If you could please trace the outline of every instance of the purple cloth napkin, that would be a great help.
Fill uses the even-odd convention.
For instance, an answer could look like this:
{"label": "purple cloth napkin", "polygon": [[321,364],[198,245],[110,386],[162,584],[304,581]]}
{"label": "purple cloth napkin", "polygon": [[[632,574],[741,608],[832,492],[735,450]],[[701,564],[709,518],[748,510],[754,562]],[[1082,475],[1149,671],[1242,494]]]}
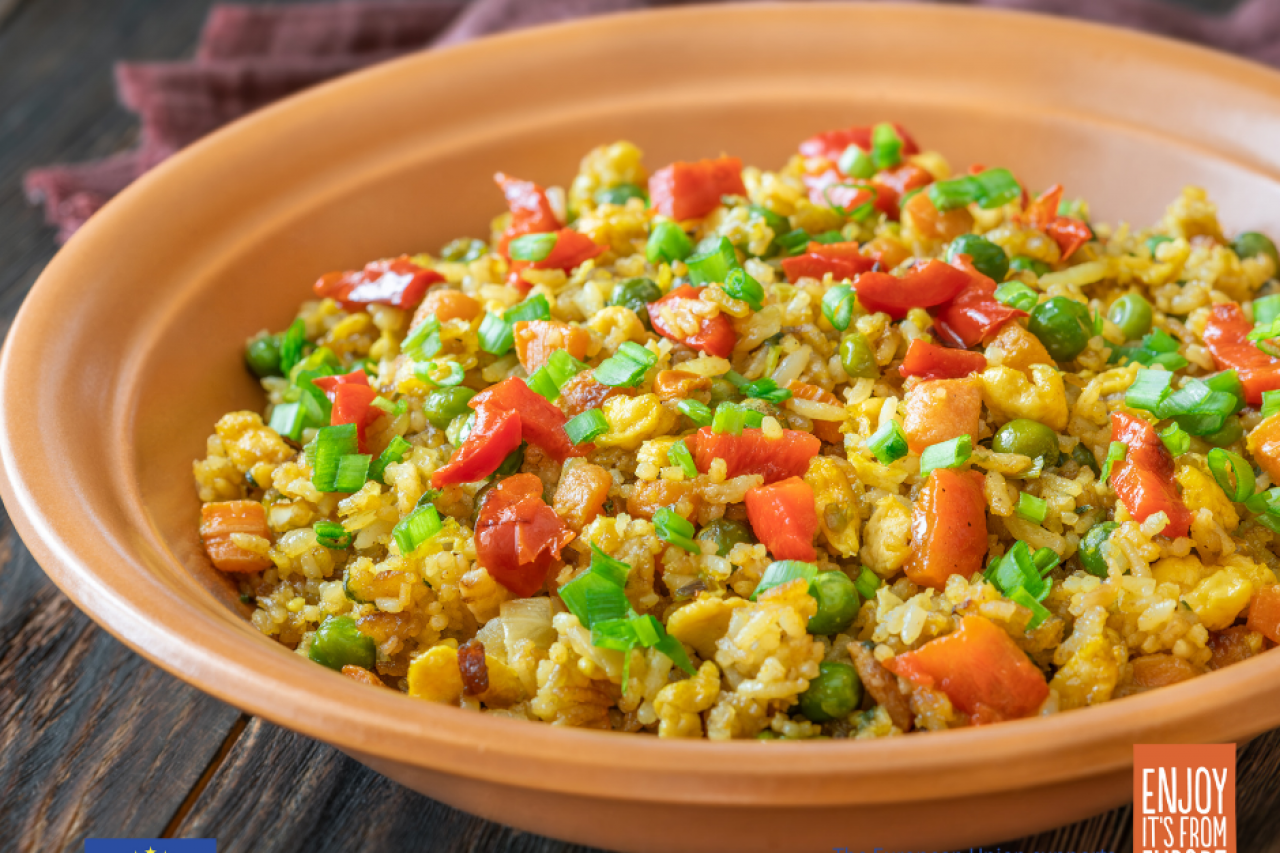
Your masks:
{"label": "purple cloth napkin", "polygon": [[[139,116],[142,128],[138,147],[99,161],[39,168],[27,173],[23,186],[30,201],[43,204],[47,221],[58,228],[58,240],[65,241],[91,214],[132,181],[176,151],[214,129],[265,104],[340,74],[426,47],[457,43],[497,32],[584,16],[681,3],[638,0],[434,0],[415,2],[342,2],[264,7],[219,5],[210,10],[194,60],[156,63],[120,63],[116,69],[116,88],[121,104]],[[1042,12],[1117,24],[1188,40],[1280,66],[1280,1],[1246,0],[1227,16],[1211,17],[1171,5],[1165,0],[959,0],[971,4]]]}

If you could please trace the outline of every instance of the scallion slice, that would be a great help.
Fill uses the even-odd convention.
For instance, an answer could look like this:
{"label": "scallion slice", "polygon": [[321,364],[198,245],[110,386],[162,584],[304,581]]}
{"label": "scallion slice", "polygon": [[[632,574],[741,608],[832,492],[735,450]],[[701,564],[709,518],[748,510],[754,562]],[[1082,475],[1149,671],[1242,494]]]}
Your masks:
{"label": "scallion slice", "polygon": [[790,560],[772,562],[766,569],[750,599],[756,601],[758,596],[771,589],[799,578],[810,582],[817,576],[818,570],[817,566],[811,563]]}
{"label": "scallion slice", "polygon": [[920,477],[927,477],[932,470],[939,468],[956,468],[968,461],[972,453],[972,438],[968,435],[962,435],[944,442],[927,447],[921,456]]}
{"label": "scallion slice", "polygon": [[902,159],[901,154],[904,143],[896,128],[891,123],[880,123],[873,127],[871,138],[871,147],[870,158],[875,169],[880,170],[892,168],[900,164]]}
{"label": "scallion slice", "polygon": [[1280,294],[1274,294],[1257,298],[1253,302],[1254,321],[1256,325],[1269,325],[1280,318]]}
{"label": "scallion slice", "polygon": [[571,441],[576,445],[587,443],[608,432],[610,428],[609,422],[600,409],[589,409],[572,418],[565,423],[564,428],[565,432]]}
{"label": "scallion slice", "polygon": [[871,156],[856,144],[850,144],[841,155],[838,161],[838,167],[841,172],[852,177],[865,180],[873,176],[877,170],[873,162]]}
{"label": "scallion slice", "polygon": [[1256,486],[1256,480],[1252,467],[1239,455],[1221,448],[1214,448],[1208,453],[1207,462],[1214,479],[1231,501],[1239,502],[1247,501],[1254,493]]}
{"label": "scallion slice", "polygon": [[1043,524],[1047,514],[1047,502],[1042,498],[1034,496],[1026,492],[1020,492],[1016,512],[1019,517],[1036,524]]}
{"label": "scallion slice", "polygon": [[867,567],[863,566],[854,582],[855,588],[863,600],[870,600],[874,598],[877,591],[883,583],[879,576]]}
{"label": "scallion slice", "polygon": [[1123,442],[1113,441],[1109,443],[1108,452],[1101,471],[1100,479],[1103,483],[1108,481],[1114,464],[1123,460],[1127,452],[1127,444]]}
{"label": "scallion slice", "polygon": [[306,342],[304,321],[300,318],[296,318],[281,337],[280,348],[280,360],[281,370],[286,376],[290,374],[292,368],[302,360],[304,347]]}
{"label": "scallion slice", "polygon": [[341,457],[338,463],[335,475],[333,491],[349,493],[359,491],[364,485],[368,478],[368,472],[373,458],[367,454],[349,454]]}
{"label": "scallion slice", "polygon": [[773,379],[766,377],[742,384],[739,388],[744,395],[751,398],[762,399],[775,404],[781,403],[792,397],[792,391],[780,387]]}
{"label": "scallion slice", "polygon": [[485,352],[498,356],[504,355],[514,346],[514,333],[512,327],[501,317],[492,313],[486,313],[478,329],[479,347]]}
{"label": "scallion slice", "polygon": [[379,409],[392,418],[398,417],[404,414],[407,410],[407,405],[404,400],[398,400],[393,402],[380,395],[371,402],[372,406]]}
{"label": "scallion slice", "polygon": [[882,464],[888,465],[906,456],[908,452],[908,445],[904,432],[896,420],[891,419],[879,427],[868,439],[867,448]]}
{"label": "scallion slice", "polygon": [[1007,168],[996,168],[987,170],[975,176],[975,180],[978,186],[976,201],[981,209],[994,209],[1019,199],[1022,195],[1022,188]]}
{"label": "scallion slice", "polygon": [[689,257],[694,251],[694,243],[676,223],[668,221],[658,221],[653,226],[646,247],[646,258],[651,263],[682,261]]}
{"label": "scallion slice", "polygon": [[1041,624],[1051,615],[1050,611],[1039,601],[1034,598],[1025,587],[1019,587],[1006,597],[1010,600],[1031,610],[1033,615],[1026,627],[1027,630],[1033,630]]}
{"label": "scallion slice", "polygon": [[412,329],[401,344],[401,351],[415,361],[426,361],[438,354],[442,346],[439,321],[435,316],[431,315]]}
{"label": "scallion slice", "polygon": [[719,237],[711,248],[687,259],[689,281],[693,284],[725,283],[730,271],[739,265],[736,252],[731,242],[725,237]]}
{"label": "scallion slice", "polygon": [[1042,547],[1033,554],[1033,561],[1042,576],[1046,574],[1059,564],[1061,560],[1061,556],[1051,548],[1047,547]]}
{"label": "scallion slice", "polygon": [[730,296],[745,302],[755,311],[762,310],[765,293],[762,285],[738,266],[729,271],[724,283],[724,290]]}
{"label": "scallion slice", "polygon": [[1173,375],[1165,370],[1139,369],[1125,396],[1125,403],[1128,407],[1158,414],[1170,391]]}
{"label": "scallion slice", "polygon": [[1267,418],[1275,414],[1280,413],[1280,390],[1274,390],[1270,391],[1264,391],[1262,395],[1262,402],[1261,413],[1262,417]]}
{"label": "scallion slice", "polygon": [[[713,433],[724,434],[740,435],[743,429],[751,426],[760,427],[764,417],[759,413],[732,402],[723,402],[715,409],[711,427]],[[750,415],[756,416],[754,425]]]}
{"label": "scallion slice", "polygon": [[556,244],[558,236],[555,232],[550,233],[528,234],[512,239],[508,245],[508,252],[512,260],[532,262],[542,261],[550,255]]}
{"label": "scallion slice", "polygon": [[775,237],[775,242],[782,253],[789,256],[803,254],[811,238],[809,233],[802,229],[795,229],[779,236]]}
{"label": "scallion slice", "polygon": [[775,236],[784,233],[784,230],[789,228],[789,221],[786,217],[781,215],[762,205],[756,204],[749,204],[748,211],[750,216],[757,217],[764,220],[767,225],[774,231]]}
{"label": "scallion slice", "polygon": [[657,364],[657,356],[649,350],[631,341],[623,343],[613,355],[601,363],[594,371],[594,378],[602,384],[614,387],[634,387],[642,381],[646,372]]}
{"label": "scallion slice", "polygon": [[401,555],[408,556],[424,543],[441,531],[443,526],[435,505],[426,505],[416,509],[397,524],[391,533],[399,548]]}
{"label": "scallion slice", "polygon": [[698,473],[696,465],[688,446],[684,440],[678,439],[668,449],[667,455],[669,463],[679,467],[687,479],[694,479]]}
{"label": "scallion slice", "polygon": [[1207,382],[1197,379],[1190,379],[1184,383],[1183,387],[1172,393],[1165,399],[1158,413],[1160,417],[1175,419],[1182,428],[1193,435],[1210,435],[1221,430],[1229,416],[1236,410],[1237,398],[1230,392],[1213,389]]}
{"label": "scallion slice", "polygon": [[304,424],[305,413],[302,404],[298,402],[277,404],[273,409],[268,426],[280,435],[296,442],[300,440]]}
{"label": "scallion slice", "polygon": [[318,430],[313,445],[308,451],[313,470],[312,482],[320,492],[338,492],[337,483],[340,465],[343,458],[358,454],[358,441],[357,428],[355,423],[323,427]]}
{"label": "scallion slice", "polygon": [[509,325],[521,321],[544,320],[551,320],[551,314],[549,302],[546,296],[541,294],[535,294],[504,312],[503,318]]}
{"label": "scallion slice", "polygon": [[1175,457],[1186,453],[1190,446],[1190,435],[1175,422],[1170,424],[1165,430],[1159,432],[1159,436],[1171,455]]}
{"label": "scallion slice", "polygon": [[328,520],[320,520],[313,526],[319,545],[331,550],[341,550],[349,547],[353,540],[353,535],[344,528],[342,524]]}
{"label": "scallion slice", "polygon": [[379,456],[369,467],[369,477],[379,482],[383,482],[386,467],[391,464],[399,463],[412,448],[409,442],[399,435],[393,437],[391,441]]}
{"label": "scallion slice", "polygon": [[840,284],[829,288],[823,296],[821,306],[823,315],[833,327],[840,331],[845,331],[851,322],[856,301],[856,295],[851,285],[845,284]]}
{"label": "scallion slice", "polygon": [[705,404],[693,399],[682,399],[676,403],[676,408],[699,426],[707,426],[712,424],[714,415],[711,408]]}
{"label": "scallion slice", "polygon": [[579,373],[587,369],[586,365],[576,359],[566,350],[558,349],[553,352],[545,364],[532,374],[528,381],[529,387],[549,400],[554,401],[559,395],[561,389],[568,381]]}
{"label": "scallion slice", "polygon": [[996,289],[994,295],[997,301],[1016,309],[1030,312],[1038,304],[1038,294],[1034,289],[1020,281],[1013,280],[1000,284]]}
{"label": "scallion slice", "polygon": [[663,541],[681,548],[689,553],[700,554],[702,549],[694,538],[695,529],[693,524],[679,515],[670,507],[662,507],[654,512],[652,520],[658,537]]}

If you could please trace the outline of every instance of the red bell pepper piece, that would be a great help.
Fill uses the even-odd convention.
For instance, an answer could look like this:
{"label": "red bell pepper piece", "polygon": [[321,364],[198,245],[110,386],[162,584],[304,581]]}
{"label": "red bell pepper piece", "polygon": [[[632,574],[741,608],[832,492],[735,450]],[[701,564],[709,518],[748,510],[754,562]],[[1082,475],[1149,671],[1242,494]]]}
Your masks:
{"label": "red bell pepper piece", "polygon": [[368,377],[363,369],[358,368],[347,374],[319,377],[312,380],[313,384],[323,391],[332,404],[330,425],[356,424],[360,451],[366,452],[366,428],[382,415],[382,411],[370,405],[377,395],[377,390],[369,386]]}
{"label": "red bell pepper piece", "polygon": [[1056,183],[1025,207],[1025,218],[1032,227],[1042,231],[1055,240],[1060,249],[1061,259],[1065,261],[1079,248],[1093,238],[1093,232],[1086,223],[1078,219],[1059,215],[1058,210],[1064,188]]}
{"label": "red bell pepper piece", "polygon": [[703,427],[694,434],[685,439],[700,473],[708,473],[713,459],[720,458],[726,462],[728,478],[750,474],[762,475],[768,484],[805,473],[810,459],[820,454],[821,440],[809,433],[784,429],[782,438],[768,439],[759,428],[745,428],[740,435],[713,432],[710,427]]}
{"label": "red bell pepper piece", "polygon": [[495,580],[520,597],[530,597],[541,588],[564,547],[575,537],[552,508],[548,507],[542,499],[543,482],[534,474],[516,474],[502,480],[485,496],[478,515],[475,530],[476,558]]}
{"label": "red bell pepper piece", "polygon": [[511,240],[526,234],[551,232],[563,227],[552,208],[544,190],[535,183],[510,177],[500,172],[495,175],[495,180],[503,190],[511,215],[511,220],[498,241],[497,251],[508,258],[507,247]]}
{"label": "red bell pepper piece", "polygon": [[905,377],[917,377],[927,379],[961,378],[985,369],[987,362],[983,354],[960,349],[954,349],[938,346],[917,338],[912,341],[899,369],[900,374]]}
{"label": "red bell pepper piece", "polygon": [[522,438],[522,422],[520,414],[513,410],[502,410],[492,405],[477,406],[475,419],[471,432],[461,446],[455,450],[448,463],[435,471],[432,476],[432,486],[438,489],[450,485],[479,481],[496,471],[509,454],[520,446]]}
{"label": "red bell pepper piece", "polygon": [[904,568],[908,578],[919,585],[942,589],[951,575],[958,574],[968,577],[982,570],[982,561],[987,551],[986,502],[983,492],[983,476],[978,472],[939,468],[931,472],[914,505],[911,522],[913,554]]}
{"label": "red bell pepper piece", "polygon": [[892,169],[880,172],[872,177],[871,182],[878,192],[875,201],[876,208],[890,217],[895,219],[900,216],[899,200],[910,190],[924,187],[933,182],[933,175],[926,170],[913,164],[907,163]]}
{"label": "red bell pepper piece", "polygon": [[1126,412],[1112,412],[1112,441],[1126,443],[1127,449],[1123,461],[1114,464],[1110,478],[1111,486],[1132,517],[1140,522],[1159,512],[1165,512],[1169,520],[1162,534],[1172,539],[1188,535],[1191,516],[1178,491],[1174,478],[1175,468],[1173,458],[1149,422]]}
{"label": "red bell pepper piece", "polygon": [[363,305],[382,304],[410,310],[423,300],[429,286],[446,281],[440,273],[415,265],[406,255],[396,258],[371,262],[359,271],[333,272],[322,276],[312,288],[320,298],[333,298],[350,311],[360,310]]}
{"label": "red bell pepper piece", "polygon": [[[800,153],[806,157],[822,157],[836,163],[850,144],[855,144],[865,152],[870,152],[873,127],[868,126],[859,126],[820,133],[802,142],[799,147]],[[919,146],[901,125],[892,123],[904,143],[901,152],[904,157],[919,153]]]}
{"label": "red bell pepper piece", "polygon": [[656,172],[650,177],[648,187],[653,208],[660,213],[677,221],[703,217],[719,206],[723,195],[746,196],[746,189],[741,177],[742,163],[738,157],[724,157],[716,159],[706,159],[695,162],[676,162]]}
{"label": "red bell pepper piece", "polygon": [[1263,587],[1256,592],[1250,604],[1246,627],[1251,631],[1255,631],[1262,634],[1273,643],[1280,643],[1280,585],[1271,585]]}
{"label": "red bell pepper piece", "polygon": [[325,393],[331,402],[334,400],[334,392],[338,386],[346,384],[369,385],[367,373],[361,368],[356,368],[347,374],[318,377],[311,380],[315,386]]}
{"label": "red bell pepper piece", "polygon": [[803,277],[822,278],[829,272],[835,280],[851,280],[858,275],[874,268],[876,261],[863,255],[857,242],[828,243],[809,242],[806,254],[785,258],[780,262],[789,282],[794,283]]}
{"label": "red bell pepper piece", "polygon": [[803,174],[802,180],[808,189],[810,201],[816,205],[840,207],[847,212],[851,212],[874,199],[879,192],[866,181],[847,178],[833,168],[816,175]]}
{"label": "red bell pepper piece", "polygon": [[737,334],[729,317],[722,313],[708,319],[703,319],[697,332],[687,337],[682,337],[661,317],[662,307],[683,300],[698,299],[699,288],[688,285],[684,285],[675,289],[660,299],[648,305],[649,316],[655,331],[671,340],[683,343],[694,349],[719,357],[728,358],[732,352],[737,340]]}
{"label": "red bell pepper piece", "polygon": [[778,560],[796,560],[811,562],[816,560],[816,551],[812,543],[819,525],[812,488],[799,477],[792,477],[772,484],[756,487],[746,491],[745,502],[749,522],[758,540],[766,546],[771,555]]}
{"label": "red bell pepper piece", "polygon": [[968,255],[960,254],[952,264],[970,275],[970,282],[954,299],[942,306],[935,316],[935,329],[942,339],[953,346],[966,348],[991,340],[1008,321],[1029,315],[1025,312],[1000,303],[995,299],[996,284],[993,280],[977,270]]}
{"label": "red bell pepper piece", "polygon": [[1236,369],[1244,389],[1247,403],[1254,406],[1261,405],[1263,392],[1280,389],[1280,361],[1259,350],[1255,344],[1245,338],[1253,329],[1237,303],[1220,303],[1214,305],[1204,331],[1203,340],[1219,369]]}
{"label": "red bell pepper piece", "polygon": [[564,429],[566,418],[560,409],[540,395],[532,391],[521,378],[512,377],[497,384],[476,395],[467,405],[478,411],[483,406],[489,406],[498,410],[519,413],[522,438],[540,448],[557,463],[563,463],[567,457],[585,455],[594,449],[594,444],[574,445],[569,439]]}
{"label": "red bell pepper piece", "polygon": [[561,228],[556,233],[556,242],[547,256],[540,261],[511,261],[512,277],[518,276],[519,272],[525,269],[559,269],[568,272],[590,259],[597,257],[605,251],[607,247],[596,244],[589,236],[570,228]]}
{"label": "red bell pepper piece", "polygon": [[901,278],[880,271],[863,273],[853,282],[859,301],[868,311],[888,313],[895,320],[903,319],[911,308],[929,308],[948,302],[970,283],[970,275],[935,258],[916,265]]}
{"label": "red bell pepper piece", "polygon": [[984,617],[965,615],[957,631],[926,643],[918,649],[900,654],[885,662],[885,667],[895,674],[927,688],[941,690],[958,710],[968,715],[972,724],[979,725],[1026,717],[1036,712],[1048,697],[1049,689],[1043,673],[1003,630]]}

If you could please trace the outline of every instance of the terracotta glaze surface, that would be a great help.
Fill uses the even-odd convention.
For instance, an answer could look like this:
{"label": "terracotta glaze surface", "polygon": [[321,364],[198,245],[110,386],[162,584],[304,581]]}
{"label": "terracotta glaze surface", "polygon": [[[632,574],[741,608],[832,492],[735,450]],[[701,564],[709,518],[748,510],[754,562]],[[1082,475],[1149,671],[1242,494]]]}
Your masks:
{"label": "terracotta glaze surface", "polygon": [[177,156],[110,203],[49,264],[9,333],[0,370],[0,460],[5,504],[25,542],[60,588],[108,631],[163,668],[233,705],[334,745],[397,781],[463,809],[540,833],[623,850],[812,850],[859,844],[890,849],[966,848],[1082,818],[1128,799],[1133,742],[1232,741],[1280,725],[1280,653],[1271,653],[1193,681],[1088,710],[976,729],[871,742],[771,743],[669,742],[501,720],[369,689],[290,653],[253,630],[231,588],[208,565],[197,537],[198,503],[190,471],[216,418],[230,409],[263,407],[262,395],[242,365],[242,342],[259,328],[283,329],[319,274],[381,256],[435,249],[460,233],[482,236],[503,203],[489,176],[499,169],[547,184],[567,184],[588,148],[623,137],[639,144],[651,169],[672,161],[731,153],[760,166],[780,167],[800,140],[822,129],[894,119],[955,164],[1005,165],[1034,188],[1060,181],[1101,220],[1153,221],[1186,183],[1206,186],[1230,230],[1280,231],[1280,74],[1172,42],[1057,19],[954,8],[788,4],[649,12],[529,31],[401,60],[330,84],[241,121]]}

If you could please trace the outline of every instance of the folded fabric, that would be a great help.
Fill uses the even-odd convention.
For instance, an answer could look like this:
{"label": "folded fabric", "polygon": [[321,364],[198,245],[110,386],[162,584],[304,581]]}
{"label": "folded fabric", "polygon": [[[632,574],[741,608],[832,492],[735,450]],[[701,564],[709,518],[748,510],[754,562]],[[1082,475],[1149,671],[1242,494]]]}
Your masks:
{"label": "folded fabric", "polygon": [[[277,99],[345,73],[425,47],[455,44],[493,33],[574,18],[665,5],[679,5],[680,0],[455,0],[421,0],[417,2],[344,2],[261,7],[220,5],[210,11],[193,60],[156,63],[121,63],[115,70],[119,102],[141,118],[140,142],[136,148],[99,161],[34,169],[25,176],[24,187],[30,201],[43,204],[46,218],[64,241],[117,192],[174,152],[220,126]],[[1272,0],[1246,0],[1225,16],[1210,16],[1174,4],[1174,0],[968,0],[968,4],[1042,12],[1128,26],[1208,45],[1250,58],[1280,66],[1280,4]]]}

